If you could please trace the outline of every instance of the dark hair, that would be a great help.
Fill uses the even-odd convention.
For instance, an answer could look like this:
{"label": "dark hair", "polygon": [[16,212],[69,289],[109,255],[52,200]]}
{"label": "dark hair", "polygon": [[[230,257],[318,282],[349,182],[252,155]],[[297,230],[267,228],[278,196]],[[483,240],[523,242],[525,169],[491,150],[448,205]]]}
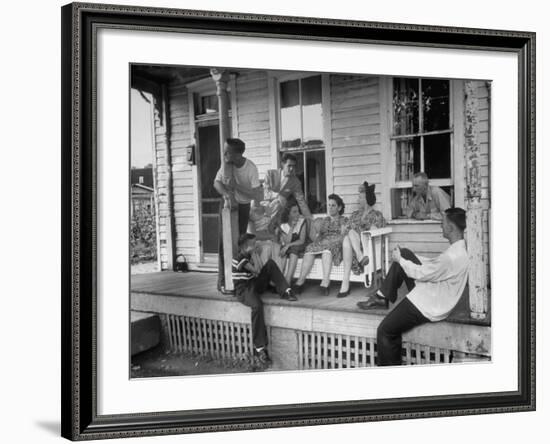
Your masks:
{"label": "dark hair", "polygon": [[245,144],[241,139],[235,138],[227,138],[226,141],[227,144],[232,147],[235,151],[241,153],[239,154],[243,154],[245,150]]}
{"label": "dark hair", "polygon": [[295,206],[297,206],[301,214],[301,212],[300,208],[298,204],[298,203],[294,197],[290,197],[285,206],[281,215],[281,222],[284,223],[288,223],[291,209]]}
{"label": "dark hair", "polygon": [[369,185],[367,181],[366,180],[363,184],[366,201],[370,207],[374,206],[376,202],[376,196],[374,191],[375,189],[375,184]]}
{"label": "dark hair", "polygon": [[457,207],[449,208],[445,211],[446,218],[451,222],[459,229],[463,232],[466,228],[466,213],[464,209]]}
{"label": "dark hair", "polygon": [[343,201],[339,195],[335,194],[332,194],[328,196],[328,200],[334,200],[337,204],[337,205],[341,207],[340,211],[339,212],[340,215],[344,214],[345,206],[344,202]]}
{"label": "dark hair", "polygon": [[297,158],[294,154],[290,153],[284,153],[281,159],[282,164],[283,163],[285,163],[289,160],[291,160],[297,163]]}
{"label": "dark hair", "polygon": [[238,240],[238,246],[239,248],[243,246],[248,240],[255,239],[256,237],[254,234],[250,233],[245,233],[241,235],[240,236]]}

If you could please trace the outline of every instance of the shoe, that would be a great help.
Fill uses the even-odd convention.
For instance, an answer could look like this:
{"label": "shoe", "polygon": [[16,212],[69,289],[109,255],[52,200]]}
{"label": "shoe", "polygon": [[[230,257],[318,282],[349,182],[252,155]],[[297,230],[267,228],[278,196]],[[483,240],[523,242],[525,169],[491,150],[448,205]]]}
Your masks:
{"label": "shoe", "polygon": [[366,301],[362,301],[357,303],[357,307],[361,309],[367,310],[372,309],[387,309],[389,304],[388,303],[387,299],[383,298],[381,298],[375,295],[376,296],[372,296]]}
{"label": "shoe", "polygon": [[294,291],[290,288],[288,288],[281,297],[281,299],[282,299],[290,301],[296,301],[298,300],[294,293]]}
{"label": "shoe", "polygon": [[369,257],[367,256],[363,256],[363,257],[359,262],[360,265],[364,267],[364,266],[368,265],[369,261]]}
{"label": "shoe", "polygon": [[302,285],[295,284],[293,288],[293,292],[296,294],[301,294],[303,290],[305,284],[300,284]]}
{"label": "shoe", "polygon": [[320,285],[319,289],[320,295],[325,296],[329,296],[329,289],[328,285],[327,287]]}
{"label": "shoe", "polygon": [[344,292],[340,292],[337,294],[337,298],[342,298],[346,297],[350,294],[350,290],[348,288],[348,290]]}
{"label": "shoe", "polygon": [[262,347],[260,350],[254,349],[253,355],[259,362],[262,366],[266,367],[270,365],[271,365],[271,358],[270,358],[266,348]]}

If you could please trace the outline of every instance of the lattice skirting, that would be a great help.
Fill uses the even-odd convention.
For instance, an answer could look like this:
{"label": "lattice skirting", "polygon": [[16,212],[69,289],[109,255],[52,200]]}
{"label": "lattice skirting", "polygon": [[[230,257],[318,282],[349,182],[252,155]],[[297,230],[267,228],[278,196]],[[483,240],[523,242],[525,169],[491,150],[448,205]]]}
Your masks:
{"label": "lattice skirting", "polygon": [[[170,350],[176,352],[190,352],[220,358],[237,358],[249,356],[253,349],[251,324],[206,319],[168,314],[163,314]],[[351,368],[375,366],[377,353],[375,338],[328,333],[294,330],[297,336],[297,347],[298,369],[326,369]],[[424,364],[447,363],[452,362],[452,351],[418,344],[403,343],[403,364]],[[268,327],[267,337],[271,337],[272,329]]]}
{"label": "lattice skirting", "polygon": [[[318,332],[302,331],[297,330],[298,344],[298,355],[299,369],[322,369],[353,368],[375,366],[377,354],[375,338]],[[447,363],[451,362],[452,351],[418,344],[403,343],[403,363],[408,365],[417,364],[424,364]]]}
{"label": "lattice skirting", "polygon": [[250,324],[204,319],[192,317],[165,314],[164,317],[170,350],[180,352],[186,351],[220,358],[231,358],[244,357],[252,353],[253,345]]}

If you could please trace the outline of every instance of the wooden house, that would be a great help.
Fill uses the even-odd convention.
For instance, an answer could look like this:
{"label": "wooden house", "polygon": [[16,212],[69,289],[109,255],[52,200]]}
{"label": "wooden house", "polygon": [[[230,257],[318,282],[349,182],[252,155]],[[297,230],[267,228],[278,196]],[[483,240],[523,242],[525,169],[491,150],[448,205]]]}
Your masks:
{"label": "wooden house", "polygon": [[489,248],[490,192],[490,83],[485,81],[389,77],[328,73],[174,67],[135,65],[132,69],[132,87],[151,93],[155,100],[155,144],[154,173],[158,212],[161,268],[172,271],[176,256],[184,255],[191,269],[198,269],[216,259],[218,238],[219,197],[211,184],[220,165],[220,137],[238,137],[246,143],[245,155],[258,166],[261,179],[268,169],[277,168],[281,154],[290,151],[298,157],[298,169],[313,213],[324,214],[328,194],[337,193],[344,199],[347,215],[356,208],[358,185],[365,181],[376,184],[377,206],[391,226],[390,247],[399,244],[425,256],[433,256],[443,251],[449,243],[441,236],[440,222],[405,219],[403,211],[411,195],[412,173],[425,170],[432,183],[448,192],[454,205],[466,208],[468,216],[467,243],[472,265],[469,278],[469,311],[472,319],[485,319],[488,313],[490,278]]}

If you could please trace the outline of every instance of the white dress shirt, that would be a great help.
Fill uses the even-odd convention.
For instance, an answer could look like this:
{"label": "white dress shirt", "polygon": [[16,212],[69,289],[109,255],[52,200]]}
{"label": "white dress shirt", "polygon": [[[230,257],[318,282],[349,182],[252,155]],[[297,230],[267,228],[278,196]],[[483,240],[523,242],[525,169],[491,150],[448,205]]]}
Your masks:
{"label": "white dress shirt", "polygon": [[464,240],[460,240],[453,243],[447,250],[437,257],[429,259],[425,258],[420,258],[422,265],[416,264],[401,257],[399,262],[406,274],[415,280],[416,286],[407,296],[410,300],[426,318],[433,322],[445,319],[457,304],[464,290],[468,276],[469,259]]}

